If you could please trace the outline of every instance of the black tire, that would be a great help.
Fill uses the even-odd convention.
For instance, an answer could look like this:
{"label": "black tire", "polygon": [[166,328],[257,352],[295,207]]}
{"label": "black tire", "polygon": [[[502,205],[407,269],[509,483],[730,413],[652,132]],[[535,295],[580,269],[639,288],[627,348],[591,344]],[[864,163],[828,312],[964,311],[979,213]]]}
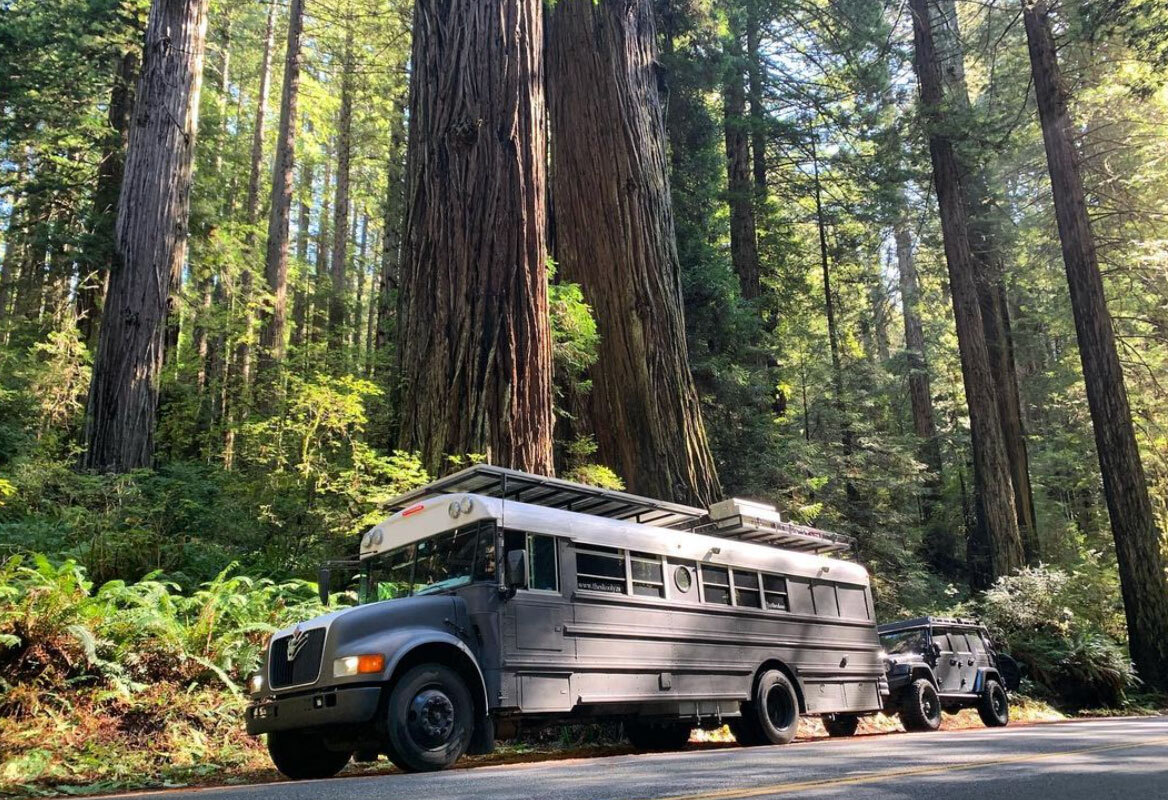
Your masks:
{"label": "black tire", "polygon": [[327,749],[321,736],[303,733],[298,731],[271,732],[267,736],[267,746],[272,761],[281,774],[292,780],[320,779],[333,777],[342,770],[352,757],[352,752],[338,752]]}
{"label": "black tire", "polygon": [[1006,727],[1009,723],[1009,702],[1007,694],[1002,685],[997,680],[988,680],[979,699],[977,710],[982,722],[988,727]]}
{"label": "black tire", "polygon": [[798,730],[799,718],[799,707],[798,696],[789,678],[779,670],[768,670],[759,677],[751,702],[742,704],[743,717],[730,726],[739,742],[746,746],[774,744],[786,744],[793,740]]}
{"label": "black tire", "polygon": [[900,703],[900,716],[902,724],[906,731],[915,732],[933,731],[938,730],[941,724],[942,706],[935,687],[929,680],[922,678],[914,681],[905,691]]}
{"label": "black tire", "polygon": [[474,710],[472,697],[461,677],[450,668],[435,664],[423,664],[409,670],[394,685],[387,704],[388,755],[391,761],[405,771],[414,772],[438,771],[450,767],[467,751],[473,734]]}
{"label": "black tire", "polygon": [[640,720],[630,720],[624,724],[625,735],[633,746],[640,751],[662,751],[682,749],[689,741],[693,728],[687,723],[668,722],[664,723],[651,723]]}
{"label": "black tire", "polygon": [[858,729],[859,719],[856,715],[842,714],[832,714],[821,717],[828,736],[835,737],[849,737],[855,735]]}

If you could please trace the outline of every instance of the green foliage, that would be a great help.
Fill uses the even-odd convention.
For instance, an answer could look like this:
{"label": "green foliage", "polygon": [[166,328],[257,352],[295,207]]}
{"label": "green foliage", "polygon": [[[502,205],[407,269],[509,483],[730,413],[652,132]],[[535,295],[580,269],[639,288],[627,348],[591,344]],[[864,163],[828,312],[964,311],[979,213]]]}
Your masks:
{"label": "green foliage", "polygon": [[1117,619],[1117,609],[1103,602],[1098,582],[1090,580],[1087,572],[1070,573],[1046,567],[1024,569],[1015,575],[1002,578],[978,599],[973,607],[977,614],[1006,645],[1010,653],[1028,668],[1027,677],[1041,686],[1046,693],[1074,706],[1121,706],[1127,690],[1139,683],[1129,659],[1109,631],[1123,628],[1121,619]]}

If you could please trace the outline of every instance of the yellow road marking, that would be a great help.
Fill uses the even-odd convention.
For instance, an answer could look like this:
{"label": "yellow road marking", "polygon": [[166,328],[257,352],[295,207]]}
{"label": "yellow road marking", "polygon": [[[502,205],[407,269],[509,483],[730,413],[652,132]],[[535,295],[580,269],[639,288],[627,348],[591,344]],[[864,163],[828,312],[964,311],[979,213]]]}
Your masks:
{"label": "yellow road marking", "polygon": [[1074,750],[1001,757],[951,765],[931,766],[866,773],[855,775],[791,783],[785,783],[656,798],[651,800],[724,800],[774,795],[790,794],[818,789],[878,782],[894,778],[919,776],[964,771],[990,766],[999,766],[1046,760],[1060,757],[1082,755],[1125,749],[1131,749],[1159,745],[1168,745],[1168,736],[1139,741],[1085,748]]}

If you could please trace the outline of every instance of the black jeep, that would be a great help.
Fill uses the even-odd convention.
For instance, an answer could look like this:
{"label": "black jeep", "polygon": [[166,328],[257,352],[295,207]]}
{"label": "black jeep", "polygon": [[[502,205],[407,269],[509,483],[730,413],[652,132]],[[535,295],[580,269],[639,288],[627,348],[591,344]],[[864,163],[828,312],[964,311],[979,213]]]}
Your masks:
{"label": "black jeep", "polygon": [[1006,726],[1009,721],[1009,701],[1007,691],[1017,691],[1020,677],[1019,667],[1012,658],[995,650],[985,627],[973,620],[951,618],[925,617],[880,626],[878,630],[883,645],[890,693],[886,701],[886,714],[899,713],[904,728],[909,731],[930,731],[940,728],[942,711],[954,713],[964,708],[976,708],[984,724],[991,727]]}

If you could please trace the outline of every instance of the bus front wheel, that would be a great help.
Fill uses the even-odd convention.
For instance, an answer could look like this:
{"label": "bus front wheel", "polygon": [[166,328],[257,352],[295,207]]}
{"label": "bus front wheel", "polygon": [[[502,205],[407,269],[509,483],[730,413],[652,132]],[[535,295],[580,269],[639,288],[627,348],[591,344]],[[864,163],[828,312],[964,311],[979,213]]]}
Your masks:
{"label": "bus front wheel", "polygon": [[270,756],[278,771],[291,780],[304,780],[330,778],[340,772],[353,756],[352,752],[328,750],[322,737],[297,731],[279,731],[267,734],[267,745]]}
{"label": "bus front wheel", "polygon": [[454,670],[440,664],[422,664],[409,670],[394,685],[387,704],[387,728],[390,760],[404,770],[414,772],[438,771],[453,765],[468,750],[473,732],[474,709],[472,697],[463,680]]}

